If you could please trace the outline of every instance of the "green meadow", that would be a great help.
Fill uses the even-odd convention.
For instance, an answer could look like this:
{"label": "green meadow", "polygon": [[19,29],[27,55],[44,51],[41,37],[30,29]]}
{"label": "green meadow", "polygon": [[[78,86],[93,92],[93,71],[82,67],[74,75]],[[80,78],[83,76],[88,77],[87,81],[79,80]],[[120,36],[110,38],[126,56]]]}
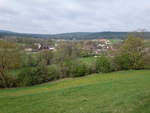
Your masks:
{"label": "green meadow", "polygon": [[0,89],[0,113],[150,113],[150,70],[142,70],[140,71],[124,71],[116,72],[105,74],[95,74],[84,77],[76,78],[70,78],[56,81],[49,83],[44,84],[31,87],[22,88],[8,89]]}

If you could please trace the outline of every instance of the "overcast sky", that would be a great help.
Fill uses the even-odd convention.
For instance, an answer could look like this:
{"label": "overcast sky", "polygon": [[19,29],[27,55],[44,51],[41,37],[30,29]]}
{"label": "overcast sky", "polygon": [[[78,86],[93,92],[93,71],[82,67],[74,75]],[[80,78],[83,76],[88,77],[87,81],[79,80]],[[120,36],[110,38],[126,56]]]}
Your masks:
{"label": "overcast sky", "polygon": [[76,32],[82,32],[111,31],[131,31],[139,29],[145,29],[150,30],[150,0],[0,0],[0,29],[14,31],[18,32],[35,33],[53,33]]}

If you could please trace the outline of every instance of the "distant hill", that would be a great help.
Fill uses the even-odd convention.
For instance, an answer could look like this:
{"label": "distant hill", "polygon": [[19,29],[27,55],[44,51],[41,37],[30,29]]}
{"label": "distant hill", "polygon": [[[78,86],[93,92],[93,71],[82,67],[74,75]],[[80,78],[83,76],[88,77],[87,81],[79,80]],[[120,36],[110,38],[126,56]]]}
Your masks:
{"label": "distant hill", "polygon": [[[104,38],[109,39],[125,39],[127,36],[129,32],[78,32],[70,33],[54,34],[37,34],[21,33],[12,32],[10,31],[0,30],[0,37],[7,36],[25,37],[27,38],[31,37],[34,38],[42,38],[57,39],[72,40],[81,40],[96,39]],[[150,32],[146,32],[145,31],[144,36],[146,39],[150,39]]]}
{"label": "distant hill", "polygon": [[15,33],[10,31],[4,30],[0,30],[0,34],[13,34]]}
{"label": "distant hill", "polygon": [[73,33],[67,33],[61,34],[51,35],[51,37],[55,38],[66,39],[66,38],[74,40],[81,40],[96,39],[104,38],[111,39],[116,39],[114,38],[119,39],[124,39],[127,35],[129,33],[125,32],[77,32]]}

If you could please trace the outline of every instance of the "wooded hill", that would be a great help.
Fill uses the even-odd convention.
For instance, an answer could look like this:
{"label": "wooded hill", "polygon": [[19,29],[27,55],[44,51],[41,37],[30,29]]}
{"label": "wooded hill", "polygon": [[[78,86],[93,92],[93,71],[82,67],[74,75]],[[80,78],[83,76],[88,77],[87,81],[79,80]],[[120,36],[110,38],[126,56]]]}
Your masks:
{"label": "wooded hill", "polygon": [[[14,36],[19,37],[34,38],[42,38],[57,39],[72,40],[82,40],[97,39],[103,38],[110,39],[124,39],[128,36],[127,35],[131,33],[132,32],[78,32],[70,33],[54,34],[36,34],[22,33],[12,32],[10,31],[0,30],[0,38],[6,36]],[[150,32],[143,32],[145,33],[141,33],[145,39],[150,39]]]}

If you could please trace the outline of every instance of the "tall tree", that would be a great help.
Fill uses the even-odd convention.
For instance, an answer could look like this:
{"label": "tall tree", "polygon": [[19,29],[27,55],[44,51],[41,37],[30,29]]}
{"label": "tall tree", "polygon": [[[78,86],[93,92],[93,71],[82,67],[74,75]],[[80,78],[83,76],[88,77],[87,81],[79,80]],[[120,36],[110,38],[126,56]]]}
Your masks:
{"label": "tall tree", "polygon": [[144,39],[139,37],[132,36],[130,35],[127,40],[125,40],[119,52],[119,54],[116,58],[117,63],[120,65],[120,68],[125,69],[142,69],[144,66],[144,60],[143,62],[144,54],[144,48],[145,50],[144,43]]}
{"label": "tall tree", "polygon": [[8,70],[13,69],[19,68],[21,65],[21,58],[20,53],[16,44],[8,42],[2,41],[0,41],[0,86],[3,87],[9,87],[9,81],[10,77],[8,75]]}
{"label": "tall tree", "polygon": [[66,60],[71,60],[76,58],[79,57],[80,51],[79,47],[78,47],[77,43],[73,42],[62,42],[57,49],[56,53],[56,57],[55,55],[57,61],[60,62],[64,62]]}

